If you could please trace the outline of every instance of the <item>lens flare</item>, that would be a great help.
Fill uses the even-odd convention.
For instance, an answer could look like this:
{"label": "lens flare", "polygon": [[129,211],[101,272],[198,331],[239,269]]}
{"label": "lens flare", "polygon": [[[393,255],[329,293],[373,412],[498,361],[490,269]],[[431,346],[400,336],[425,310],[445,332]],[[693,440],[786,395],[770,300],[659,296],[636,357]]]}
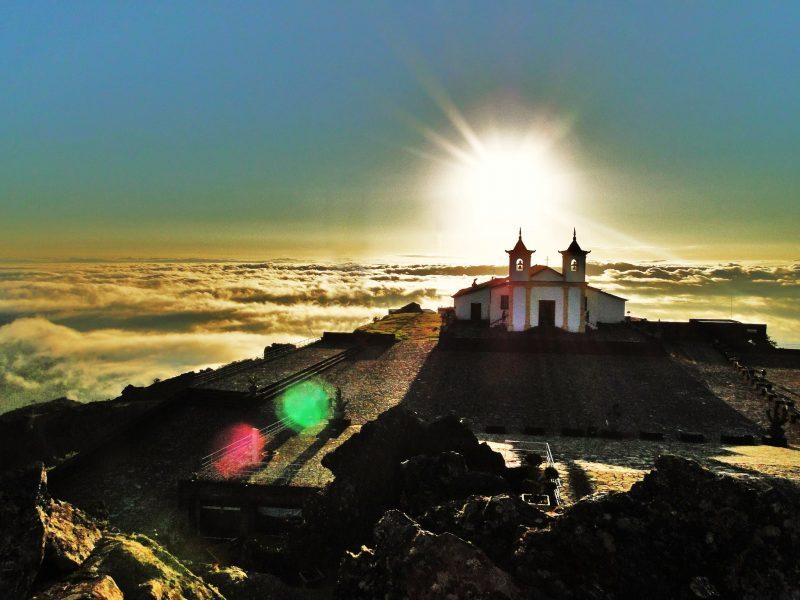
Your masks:
{"label": "lens flare", "polygon": [[330,404],[329,394],[321,383],[313,380],[308,380],[294,385],[280,396],[276,402],[276,410],[279,418],[286,422],[288,426],[297,431],[301,431],[307,428],[312,427],[322,422],[328,416]]}
{"label": "lens flare", "polygon": [[239,476],[249,467],[261,462],[266,443],[266,439],[256,428],[246,424],[237,424],[228,428],[218,436],[215,445],[219,453],[213,462],[214,468],[218,474],[227,479]]}

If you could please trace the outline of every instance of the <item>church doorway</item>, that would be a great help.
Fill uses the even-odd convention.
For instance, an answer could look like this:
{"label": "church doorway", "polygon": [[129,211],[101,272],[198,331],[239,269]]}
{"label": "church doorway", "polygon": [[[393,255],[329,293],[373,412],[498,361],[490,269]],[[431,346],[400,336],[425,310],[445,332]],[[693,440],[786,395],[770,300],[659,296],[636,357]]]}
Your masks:
{"label": "church doorway", "polygon": [[555,300],[539,300],[539,318],[538,323],[539,327],[555,327]]}
{"label": "church doorway", "polygon": [[481,321],[481,303],[471,303],[471,321]]}

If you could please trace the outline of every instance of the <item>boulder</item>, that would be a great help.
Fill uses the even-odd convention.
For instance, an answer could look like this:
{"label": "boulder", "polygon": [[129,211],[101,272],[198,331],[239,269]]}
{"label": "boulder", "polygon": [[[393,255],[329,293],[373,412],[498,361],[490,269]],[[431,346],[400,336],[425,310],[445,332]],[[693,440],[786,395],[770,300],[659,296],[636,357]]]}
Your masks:
{"label": "boulder", "polygon": [[58,577],[73,572],[89,556],[102,534],[96,523],[84,513],[68,503],[51,499],[47,489],[47,475],[42,463],[37,463],[28,468],[6,473],[0,480],[0,593],[0,598],[26,598],[35,579]]}
{"label": "boulder", "polygon": [[115,581],[127,600],[159,598],[184,598],[188,600],[223,600],[223,596],[213,587],[208,585],[153,540],[142,535],[126,535],[108,533],[98,542],[93,552],[85,561],[75,576],[77,580],[109,576]]}
{"label": "boulder", "polygon": [[[376,420],[364,425],[360,431],[323,458],[322,464],[331,470],[336,477],[323,494],[312,499],[303,511],[307,522],[306,538],[312,541],[309,545],[313,548],[327,547],[337,557],[343,548],[356,548],[369,539],[375,522],[389,509],[399,507],[404,498],[407,505],[422,510],[429,508],[427,502],[436,500],[435,493],[428,498],[423,495],[434,491],[437,480],[455,483],[455,478],[461,477],[458,486],[462,498],[474,493],[495,493],[509,488],[501,477],[506,472],[503,457],[478,441],[474,434],[455,417],[445,417],[428,424],[403,407],[394,407],[381,414]],[[412,459],[405,467],[407,473],[424,474],[427,480],[414,484],[412,475],[404,477],[401,462]],[[422,496],[418,501],[414,497],[414,491],[404,494],[406,484],[417,487]],[[455,489],[450,487],[445,497],[452,499]],[[421,455],[434,458],[415,458]]]}
{"label": "boulder", "polygon": [[413,515],[422,514],[433,505],[459,498],[465,498],[472,494],[491,494],[509,491],[509,484],[504,478],[496,474],[469,470],[463,456],[457,452],[449,451],[430,456],[426,455],[419,455],[402,462],[401,469],[403,487],[400,508]]}
{"label": "boulder", "polygon": [[214,565],[203,565],[194,570],[208,583],[214,586],[228,600],[248,600],[254,598],[262,600],[293,600],[305,597],[285,584],[275,576],[268,574],[252,572],[247,572],[235,566],[225,567]]}
{"label": "boulder", "polygon": [[471,496],[465,501],[455,501],[430,508],[419,521],[421,526],[435,533],[450,532],[465,540],[470,541],[483,550],[493,561],[502,566],[513,565],[513,555],[517,542],[522,534],[529,529],[542,529],[548,527],[553,521],[553,517],[521,500],[517,495],[502,494],[493,496]]}
{"label": "boulder", "polygon": [[99,577],[58,583],[35,595],[31,600],[123,600],[124,596],[112,577],[105,575]]}
{"label": "boulder", "polygon": [[412,598],[421,600],[451,598],[491,599],[495,600],[522,598],[521,592],[509,574],[496,567],[480,549],[450,533],[437,535],[424,530],[401,511],[389,510],[375,526],[375,549],[363,548],[358,554],[348,553],[342,562],[335,591],[335,598],[350,599],[384,598],[391,599]]}
{"label": "boulder", "polygon": [[46,473],[41,463],[31,468],[20,471],[7,473],[0,480],[0,597],[11,600],[27,598],[31,587],[38,574],[45,554],[46,538],[47,510],[50,501],[46,486]]}
{"label": "boulder", "polygon": [[800,488],[784,480],[742,480],[712,473],[695,462],[674,456],[661,456],[656,462],[654,470],[628,492],[583,500],[567,510],[547,531],[529,529],[522,537],[515,552],[516,574],[525,585],[553,598],[689,598],[712,597],[735,598],[796,598],[800,589]]}
{"label": "boulder", "polygon": [[94,549],[96,542],[102,537],[102,533],[95,522],[84,513],[68,503],[54,500],[50,503],[46,523],[46,542],[44,562],[44,568],[51,573],[67,574],[78,568]]}

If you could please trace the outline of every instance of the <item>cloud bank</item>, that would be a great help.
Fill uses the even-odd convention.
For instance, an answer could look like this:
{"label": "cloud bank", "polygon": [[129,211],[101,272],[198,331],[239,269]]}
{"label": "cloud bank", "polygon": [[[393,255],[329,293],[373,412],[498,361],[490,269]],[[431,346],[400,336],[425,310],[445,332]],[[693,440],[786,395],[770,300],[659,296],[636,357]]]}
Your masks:
{"label": "cloud bank", "polygon": [[[451,303],[450,294],[477,278],[504,274],[505,268],[491,265],[305,264],[286,262],[242,263],[157,262],[145,263],[122,262],[111,264],[84,263],[0,265],[0,412],[28,403],[64,395],[86,401],[116,396],[126,383],[142,384],[177,373],[257,355],[272,341],[290,341],[319,335],[323,330],[350,330],[389,309],[415,300],[430,308]],[[729,317],[768,324],[770,334],[782,344],[800,344],[800,320],[795,309],[800,296],[800,265],[758,266],[734,264],[706,266],[601,263],[588,266],[591,284],[629,299],[630,314],[652,318]]]}

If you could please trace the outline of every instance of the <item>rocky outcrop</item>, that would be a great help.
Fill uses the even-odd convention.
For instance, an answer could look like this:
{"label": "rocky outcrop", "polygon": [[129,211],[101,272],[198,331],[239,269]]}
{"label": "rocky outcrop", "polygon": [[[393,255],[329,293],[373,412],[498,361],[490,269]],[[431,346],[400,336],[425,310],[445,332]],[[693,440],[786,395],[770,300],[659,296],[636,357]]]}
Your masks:
{"label": "rocky outcrop", "polygon": [[46,474],[41,464],[36,468],[8,474],[0,480],[0,597],[12,600],[26,598],[33,583],[37,576],[45,555],[47,512],[50,500],[47,494],[46,483]]}
{"label": "rocky outcrop", "polygon": [[[785,480],[742,479],[714,474],[693,461],[673,456],[660,456],[654,470],[628,492],[588,498],[558,514],[546,514],[509,493],[438,502],[448,495],[435,487],[450,491],[469,469],[459,454],[447,452],[411,458],[400,465],[403,504],[414,511],[428,501],[434,504],[414,520],[399,510],[389,509],[375,526],[372,538],[358,553],[346,552],[340,566],[336,595],[340,598],[491,598],[598,599],[800,598],[800,487]],[[530,480],[530,474],[523,474],[522,481]]]}
{"label": "rocky outcrop", "polygon": [[421,600],[451,598],[491,599],[496,600],[521,598],[522,594],[509,574],[496,567],[480,549],[450,533],[437,535],[424,530],[416,523],[400,511],[389,510],[375,527],[375,550],[365,548],[357,554],[348,553],[342,563],[336,589],[336,597],[343,599],[365,599],[384,598],[391,599],[412,598]]}
{"label": "rocky outcrop", "polygon": [[224,597],[214,588],[208,585],[156,542],[142,535],[127,535],[107,533],[100,541],[93,552],[83,564],[75,576],[78,580],[82,580],[106,576],[113,578],[126,599],[174,598],[185,598],[189,600],[219,600]]}
{"label": "rocky outcrop", "polygon": [[413,457],[401,463],[402,489],[400,507],[412,514],[421,514],[430,507],[454,499],[463,498],[471,494],[492,494],[510,491],[509,483],[501,476],[496,474],[469,470],[463,456],[457,452],[449,451],[430,456],[422,455]]}
{"label": "rocky outcrop", "polygon": [[516,552],[516,575],[529,589],[538,590],[548,598],[800,598],[800,489],[785,481],[744,481],[712,473],[695,462],[674,456],[663,456],[656,461],[655,469],[628,492],[582,501],[567,510],[548,531],[528,530],[522,537]]}
{"label": "rocky outcrop", "polygon": [[208,583],[214,586],[228,600],[249,600],[255,598],[262,600],[299,600],[305,596],[289,587],[276,577],[272,575],[245,571],[235,566],[227,567],[222,567],[214,565],[205,565],[192,569]]}
{"label": "rocky outcrop", "polygon": [[361,430],[323,459],[322,464],[330,469],[336,477],[321,496],[314,498],[304,511],[308,524],[306,536],[312,549],[326,548],[336,557],[345,548],[356,548],[369,539],[374,525],[387,509],[402,507],[414,513],[414,508],[428,509],[431,502],[482,493],[492,493],[509,489],[502,477],[506,471],[503,458],[477,439],[473,433],[455,417],[445,417],[429,424],[421,420],[416,414],[401,407],[395,407],[383,413],[378,419],[364,425]]}
{"label": "rocky outcrop", "polygon": [[78,568],[91,553],[102,534],[96,523],[84,513],[70,504],[56,500],[51,500],[49,507],[46,521],[45,534],[46,542],[43,566],[51,573],[67,574]]}
{"label": "rocky outcrop", "polygon": [[107,576],[82,580],[78,579],[66,582],[60,582],[33,596],[32,600],[124,600],[123,594],[112,577]]}
{"label": "rocky outcrop", "polygon": [[8,472],[0,481],[0,597],[4,600],[21,600],[34,596],[38,598],[93,598],[113,600],[120,598],[182,598],[201,600],[222,600],[222,595],[183,565],[158,544],[143,536],[129,536],[102,531],[93,519],[68,503],[52,499],[47,490],[47,476],[40,462],[37,466],[16,472]]}
{"label": "rocky outcrop", "polygon": [[518,495],[503,494],[494,496],[471,496],[465,501],[454,501],[430,508],[419,520],[421,526],[435,533],[450,532],[465,540],[473,543],[480,548],[496,563],[504,568],[513,566],[514,552],[520,536],[529,529],[544,529],[553,522],[554,517],[521,500]]}

